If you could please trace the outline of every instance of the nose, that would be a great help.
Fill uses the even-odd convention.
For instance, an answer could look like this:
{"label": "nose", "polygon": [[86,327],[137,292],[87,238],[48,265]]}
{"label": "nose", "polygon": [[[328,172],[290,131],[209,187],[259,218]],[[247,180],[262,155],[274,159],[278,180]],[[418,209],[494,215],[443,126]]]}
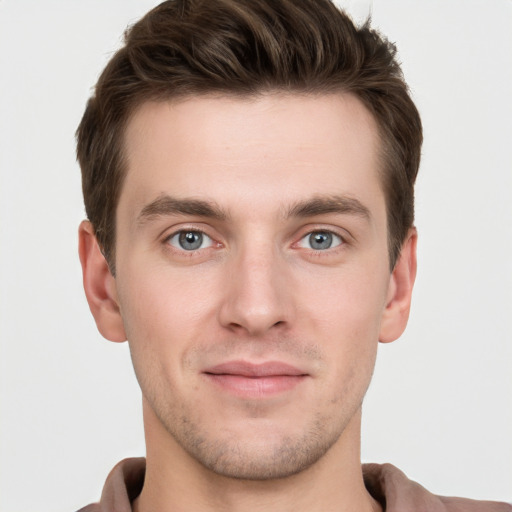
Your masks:
{"label": "nose", "polygon": [[266,335],[269,331],[284,330],[290,326],[294,309],[292,301],[293,289],[286,263],[272,247],[261,247],[253,250],[249,248],[244,250],[230,262],[225,281],[223,301],[219,310],[219,321],[222,326],[238,334],[243,334],[256,337]]}

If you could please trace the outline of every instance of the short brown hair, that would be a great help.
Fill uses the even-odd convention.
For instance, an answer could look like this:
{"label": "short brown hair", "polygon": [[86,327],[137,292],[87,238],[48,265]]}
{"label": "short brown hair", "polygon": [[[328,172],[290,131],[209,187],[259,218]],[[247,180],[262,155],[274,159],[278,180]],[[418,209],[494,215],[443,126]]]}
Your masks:
{"label": "short brown hair", "polygon": [[348,16],[329,0],[168,0],[155,8],[125,32],[125,44],[112,58],[101,75],[77,131],[77,155],[82,171],[82,182],[86,213],[94,228],[96,236],[113,273],[115,269],[115,214],[125,172],[123,137],[126,124],[136,107],[148,100],[163,100],[212,93],[248,96],[274,90],[307,93],[347,92],[357,96],[375,117],[380,132],[383,159],[382,182],[387,207],[389,259],[393,268],[414,217],[414,185],[419,165],[422,140],[422,129],[419,114],[409,95],[396,55],[396,47],[371,28],[369,22],[357,28]]}

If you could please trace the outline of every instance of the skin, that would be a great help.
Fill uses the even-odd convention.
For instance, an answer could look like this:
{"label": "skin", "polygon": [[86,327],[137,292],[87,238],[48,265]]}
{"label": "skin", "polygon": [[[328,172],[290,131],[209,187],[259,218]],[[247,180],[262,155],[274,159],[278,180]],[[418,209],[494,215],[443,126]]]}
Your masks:
{"label": "skin", "polygon": [[[380,510],[363,486],[359,453],[361,404],[373,371],[378,341],[389,342],[400,336],[406,326],[416,268],[416,232],[411,228],[394,271],[389,271],[385,201],[379,179],[379,141],[374,120],[362,104],[351,95],[308,95],[269,93],[256,98],[198,97],[176,102],[144,103],[134,114],[126,129],[127,174],[117,210],[116,277],[111,275],[87,221],[80,227],[80,249],[86,295],[100,331],[109,341],[129,341],[135,371],[142,389],[147,451],[147,470],[144,488],[134,506],[137,511],[169,510]],[[234,361],[256,369],[270,362],[290,365],[298,375],[283,375],[241,376],[232,368],[220,376],[211,369]],[[187,239],[202,242],[198,249],[188,250]]]}

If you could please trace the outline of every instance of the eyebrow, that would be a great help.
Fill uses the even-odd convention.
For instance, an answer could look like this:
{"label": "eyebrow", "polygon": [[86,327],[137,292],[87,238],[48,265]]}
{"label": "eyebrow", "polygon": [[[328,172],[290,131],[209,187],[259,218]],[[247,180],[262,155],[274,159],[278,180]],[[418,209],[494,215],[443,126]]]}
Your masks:
{"label": "eyebrow", "polygon": [[191,199],[179,199],[166,195],[159,197],[150,203],[143,207],[137,218],[138,223],[142,224],[157,217],[173,215],[190,215],[208,218],[212,218],[218,220],[226,220],[227,214],[217,205],[210,201]]}
{"label": "eyebrow", "polygon": [[[175,215],[190,215],[223,221],[228,218],[228,214],[214,202],[210,201],[189,198],[185,199],[180,199],[167,195],[163,195],[143,207],[137,218],[137,223],[142,224],[157,217]],[[285,218],[300,217],[298,218],[310,217],[332,213],[353,215],[361,217],[366,220],[371,220],[370,210],[358,200],[351,197],[339,195],[330,195],[328,196],[318,196],[294,203],[286,210]]]}
{"label": "eyebrow", "polygon": [[371,220],[370,210],[357,199],[351,197],[340,195],[332,195],[328,196],[317,196],[307,200],[298,202],[292,205],[287,212],[286,217],[309,217],[332,213],[339,214],[346,214],[358,216],[368,221]]}

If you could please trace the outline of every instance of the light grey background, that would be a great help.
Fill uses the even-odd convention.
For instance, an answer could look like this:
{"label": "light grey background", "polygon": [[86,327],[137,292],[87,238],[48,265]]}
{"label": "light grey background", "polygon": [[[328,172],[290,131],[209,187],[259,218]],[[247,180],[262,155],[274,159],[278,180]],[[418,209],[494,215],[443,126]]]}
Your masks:
{"label": "light grey background", "polygon": [[[373,23],[397,43],[405,73],[423,117],[425,129],[424,157],[417,188],[417,223],[420,235],[419,271],[410,326],[400,341],[381,347],[374,378],[364,409],[363,460],[392,462],[435,493],[512,501],[512,338],[511,331],[512,309],[512,0],[437,0],[425,2],[406,0],[373,1]],[[97,332],[83,295],[76,247],[78,222],[83,218],[79,171],[74,154],[74,134],[90,90],[126,27],[157,2],[147,0],[0,0],[0,435],[0,511],[71,511],[98,498],[106,473],[122,457],[144,454],[139,392],[131,367],[127,346],[107,343]],[[368,2],[348,1],[356,17],[367,9]]]}

